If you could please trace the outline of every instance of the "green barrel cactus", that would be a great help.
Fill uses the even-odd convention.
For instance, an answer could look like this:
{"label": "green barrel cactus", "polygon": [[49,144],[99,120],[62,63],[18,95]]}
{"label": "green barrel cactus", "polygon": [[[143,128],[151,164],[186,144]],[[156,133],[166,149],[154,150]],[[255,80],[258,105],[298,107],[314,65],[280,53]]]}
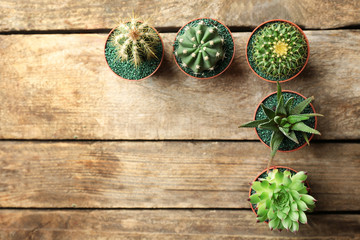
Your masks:
{"label": "green barrel cactus", "polygon": [[129,61],[133,63],[137,67],[144,61],[149,60],[153,58],[157,58],[156,48],[161,41],[157,33],[154,29],[150,27],[148,23],[140,21],[135,18],[133,18],[127,21],[123,21],[114,31],[112,35],[110,40],[112,45],[116,51],[117,59],[120,59],[122,61]]}
{"label": "green barrel cactus", "polygon": [[282,172],[277,169],[268,172],[267,178],[258,179],[258,181],[254,181],[251,186],[252,192],[253,193],[248,200],[257,208],[257,218],[258,222],[268,221],[268,225],[271,230],[276,229],[281,230],[286,229],[296,233],[299,229],[299,222],[305,224],[307,223],[306,211],[311,211],[314,209],[316,200],[308,194],[307,186],[303,185],[308,175],[305,172],[301,171],[293,175],[288,169]]}
{"label": "green barrel cactus", "polygon": [[279,80],[283,80],[291,77],[297,74],[303,67],[306,62],[308,55],[308,47],[307,42],[303,34],[299,30],[298,28],[291,24],[286,22],[273,22],[267,24],[259,29],[253,36],[253,44],[251,49],[252,63],[257,71],[263,72],[265,78],[268,76]]}
{"label": "green barrel cactus", "polygon": [[179,57],[181,60],[182,67],[189,67],[193,72],[197,73],[201,73],[206,70],[214,70],[216,63],[224,57],[224,53],[223,46],[224,40],[218,33],[217,28],[205,25],[200,23],[196,26],[186,27],[183,35],[178,36],[177,40],[179,44],[179,46],[175,52],[175,55]]}
{"label": "green barrel cactus", "polygon": [[275,110],[271,109],[267,107],[263,104],[260,105],[266,116],[265,119],[251,121],[240,126],[241,127],[251,127],[249,128],[257,127],[260,129],[264,129],[272,131],[270,143],[271,153],[271,159],[269,162],[269,166],[271,162],[280,146],[280,145],[284,138],[287,138],[296,143],[299,144],[299,142],[296,136],[295,132],[300,132],[309,146],[309,141],[307,133],[320,135],[320,132],[306,125],[304,122],[305,121],[312,117],[319,116],[324,116],[317,113],[311,113],[305,114],[301,112],[310,104],[314,97],[311,97],[306,99],[294,106],[294,99],[293,97],[289,99],[285,102],[282,94],[282,90],[279,82],[277,82],[277,105]]}

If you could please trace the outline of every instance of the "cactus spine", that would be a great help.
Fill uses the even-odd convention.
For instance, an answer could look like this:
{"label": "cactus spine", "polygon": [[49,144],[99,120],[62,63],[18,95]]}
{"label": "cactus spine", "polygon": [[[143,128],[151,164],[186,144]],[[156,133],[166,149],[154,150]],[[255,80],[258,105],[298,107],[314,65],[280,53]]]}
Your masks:
{"label": "cactus spine", "polygon": [[129,61],[133,63],[137,67],[144,61],[149,60],[153,58],[157,58],[156,53],[156,46],[158,46],[160,39],[156,31],[150,27],[147,22],[140,21],[136,18],[132,18],[129,20],[121,22],[119,26],[115,29],[111,37],[111,43],[114,47],[117,54],[117,58],[123,61]]}
{"label": "cactus spine", "polygon": [[308,52],[307,43],[303,35],[296,27],[289,23],[285,22],[274,22],[266,25],[262,28],[254,35],[254,42],[252,50],[253,62],[259,71],[263,72],[264,74],[277,79],[282,79],[290,77],[294,75],[300,71],[306,62]]}
{"label": "cactus spine", "polygon": [[197,26],[185,26],[185,34],[177,36],[177,39],[179,46],[175,53],[181,60],[182,67],[188,67],[197,74],[207,70],[214,70],[216,63],[220,60],[224,58],[224,52],[223,47],[224,39],[219,35],[216,27],[204,25],[204,24],[201,20]]}

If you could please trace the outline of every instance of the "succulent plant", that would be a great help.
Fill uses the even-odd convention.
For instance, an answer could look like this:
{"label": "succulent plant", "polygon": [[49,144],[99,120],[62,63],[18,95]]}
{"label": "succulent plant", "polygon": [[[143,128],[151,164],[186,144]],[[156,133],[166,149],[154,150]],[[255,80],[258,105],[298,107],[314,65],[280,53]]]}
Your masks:
{"label": "succulent plant", "polygon": [[308,137],[306,133],[315,134],[321,135],[320,132],[306,125],[303,121],[307,120],[311,117],[320,116],[324,116],[320,114],[314,113],[302,114],[302,111],[310,104],[314,97],[307,98],[298,104],[294,106],[294,97],[289,98],[285,103],[282,93],[281,87],[279,82],[277,82],[277,105],[275,111],[267,107],[261,102],[261,107],[265,114],[267,118],[259,120],[255,120],[242,125],[239,127],[257,127],[260,129],[264,129],[272,131],[270,143],[271,153],[271,159],[269,162],[270,166],[271,161],[275,155],[280,146],[280,145],[284,138],[287,138],[296,143],[299,144],[299,142],[296,136],[295,132],[300,132],[309,146],[309,141]]}
{"label": "succulent plant", "polygon": [[182,66],[191,68],[193,72],[200,73],[206,70],[214,70],[216,64],[219,60],[223,59],[224,55],[223,44],[224,40],[218,33],[218,29],[214,26],[209,26],[205,25],[201,20],[197,26],[186,26],[184,34],[178,36],[177,39],[179,46],[175,52],[175,55],[181,58]]}
{"label": "succulent plant", "polygon": [[304,36],[296,27],[289,23],[285,22],[274,22],[267,24],[254,35],[253,46],[251,50],[253,62],[259,71],[260,71],[267,75],[277,79],[285,79],[294,75],[300,71],[305,64],[308,54],[307,42]]}
{"label": "succulent plant", "polygon": [[136,18],[132,18],[129,20],[122,21],[114,31],[112,35],[110,40],[112,45],[116,50],[117,54],[117,58],[123,61],[128,61],[133,62],[136,68],[144,61],[148,60],[152,58],[157,58],[156,51],[156,47],[159,43],[161,41],[156,31],[146,22],[140,20]]}
{"label": "succulent plant", "polygon": [[256,205],[258,222],[268,221],[268,225],[271,230],[276,229],[281,230],[286,229],[296,233],[299,229],[299,222],[305,224],[307,223],[307,218],[305,212],[309,210],[311,211],[314,209],[316,200],[308,194],[307,186],[303,185],[308,175],[305,172],[301,171],[293,175],[288,169],[283,172],[277,170],[279,169],[275,169],[267,173],[267,177],[253,182],[251,187],[254,193],[249,198],[250,203]]}

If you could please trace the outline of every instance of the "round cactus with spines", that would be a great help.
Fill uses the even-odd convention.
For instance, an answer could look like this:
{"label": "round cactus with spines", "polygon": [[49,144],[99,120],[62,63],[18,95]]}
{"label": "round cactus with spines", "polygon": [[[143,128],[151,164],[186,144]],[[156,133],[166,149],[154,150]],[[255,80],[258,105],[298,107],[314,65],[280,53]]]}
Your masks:
{"label": "round cactus with spines", "polygon": [[272,22],[259,29],[254,35],[253,46],[251,49],[252,61],[257,70],[262,72],[266,76],[281,80],[294,76],[301,70],[306,62],[308,55],[308,51],[307,42],[303,34],[292,24],[285,22]]}
{"label": "round cactus with spines", "polygon": [[260,178],[252,183],[251,188],[253,193],[248,200],[257,208],[257,221],[262,222],[267,221],[270,229],[277,229],[279,230],[286,229],[296,233],[299,229],[299,222],[305,224],[307,223],[306,211],[311,211],[314,209],[316,200],[308,194],[308,190],[304,183],[307,178],[307,173],[302,171],[292,174],[288,169],[282,172],[277,169],[275,169],[268,172],[268,175],[264,178]]}
{"label": "round cactus with spines", "polygon": [[177,37],[177,39],[179,46],[175,52],[175,54],[181,59],[181,63],[182,67],[189,67],[195,73],[200,73],[207,70],[214,70],[216,63],[224,57],[224,52],[223,47],[224,39],[219,35],[216,26],[208,26],[200,22],[197,26],[185,27],[185,33]]}
{"label": "round cactus with spines", "polygon": [[140,20],[136,18],[131,18],[130,20],[126,20],[121,22],[115,30],[110,39],[112,45],[116,50],[117,54],[117,58],[123,61],[128,61],[133,62],[136,68],[144,61],[149,60],[153,58],[157,58],[156,46],[158,46],[161,41],[156,31],[146,22]]}

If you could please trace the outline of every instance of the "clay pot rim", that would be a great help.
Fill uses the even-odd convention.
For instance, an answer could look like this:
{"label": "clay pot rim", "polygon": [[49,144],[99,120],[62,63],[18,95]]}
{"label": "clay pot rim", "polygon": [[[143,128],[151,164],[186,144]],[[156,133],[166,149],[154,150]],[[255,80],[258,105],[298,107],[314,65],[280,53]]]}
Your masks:
{"label": "clay pot rim", "polygon": [[197,79],[203,79],[203,80],[207,79],[211,79],[217,77],[222,74],[228,69],[232,62],[234,58],[235,54],[235,43],[234,38],[230,30],[225,24],[218,20],[213,18],[207,17],[203,17],[201,18],[197,18],[187,22],[187,23],[180,28],[175,37],[174,42],[176,41],[176,38],[182,29],[191,22],[203,19],[210,19],[218,22],[226,28],[230,34],[231,37],[233,42],[233,54],[231,59],[229,63],[225,69],[216,75],[204,78],[193,76],[184,71],[178,63],[174,54],[174,45],[172,50],[173,54],[173,58],[176,64],[182,72],[191,77]]}
{"label": "clay pot rim", "polygon": [[[254,74],[263,80],[273,83],[279,82],[281,83],[289,81],[293,79],[299,75],[305,68],[308,62],[310,54],[310,48],[308,39],[304,32],[299,26],[294,23],[287,20],[281,19],[273,19],[262,23],[254,29],[247,41],[245,52],[247,62],[250,68]],[[296,27],[301,33],[304,37],[306,41],[307,45],[307,58],[303,66],[299,72],[293,76],[287,79],[280,81],[273,80],[269,80],[260,76],[252,67],[249,61],[248,56],[248,45],[251,38],[258,29],[264,25],[271,22],[278,22],[276,21],[280,21],[288,23]]]}
{"label": "clay pot rim", "polygon": [[[113,28],[107,36],[104,47],[104,56],[106,64],[113,73],[117,76],[124,80],[133,81],[139,81],[144,80],[152,76],[160,67],[163,61],[164,57],[164,46],[162,38],[157,30],[152,26],[150,26],[157,34],[160,40],[162,47],[162,52],[161,59],[157,67],[151,74],[140,79],[128,79],[121,76],[114,72],[110,67],[107,61],[105,52],[107,43],[111,34],[119,25],[117,25],[117,26]],[[139,20],[136,22],[140,22],[142,23],[144,22]],[[129,22],[128,20],[126,23]]]}

